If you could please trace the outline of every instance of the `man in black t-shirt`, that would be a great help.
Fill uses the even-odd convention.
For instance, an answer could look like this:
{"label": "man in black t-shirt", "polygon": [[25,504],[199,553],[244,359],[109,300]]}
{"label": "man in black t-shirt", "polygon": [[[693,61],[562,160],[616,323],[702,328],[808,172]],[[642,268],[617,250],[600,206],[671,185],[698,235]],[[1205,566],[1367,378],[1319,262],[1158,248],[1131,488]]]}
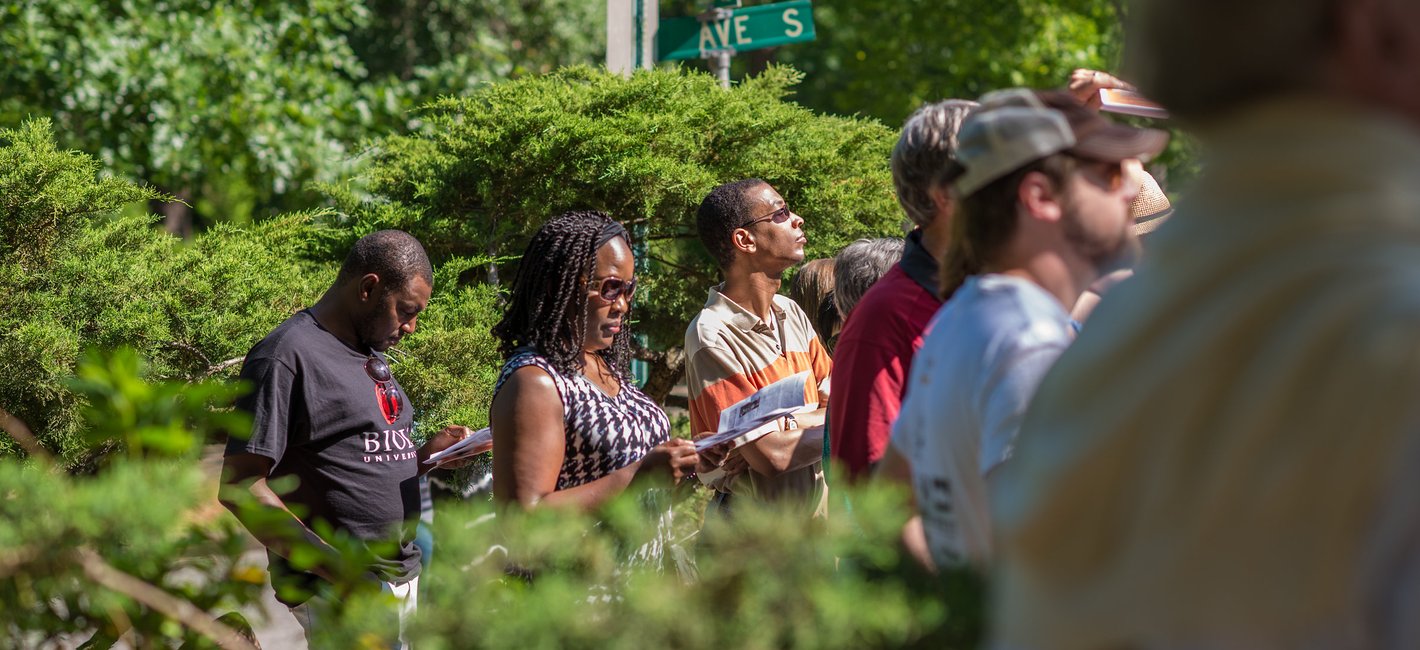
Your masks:
{"label": "man in black t-shirt", "polygon": [[[281,531],[247,517],[242,523],[268,548],[272,578],[279,599],[290,607],[310,636],[313,610],[323,605],[317,594],[321,580],[336,583],[332,562],[319,562],[307,572],[293,570],[287,561],[300,538],[332,561],[337,551],[313,529],[318,520],[361,541],[398,541],[395,552],[378,554],[369,575],[400,600],[400,629],[416,603],[421,554],[413,542],[413,528],[420,511],[418,479],[428,468],[422,461],[468,434],[465,427],[448,427],[418,449],[412,440],[413,411],[399,383],[392,377],[383,352],[415,329],[418,315],[427,305],[432,289],[432,267],[418,240],[402,231],[387,230],[370,234],[354,244],[335,282],[315,305],[290,317],[249,351],[240,375],[254,386],[236,405],[254,418],[250,437],[232,436],[226,448],[223,484],[249,491],[263,506],[286,514]],[[296,485],[277,494],[266,483],[293,476]],[[244,515],[228,494],[222,502],[240,518]]]}

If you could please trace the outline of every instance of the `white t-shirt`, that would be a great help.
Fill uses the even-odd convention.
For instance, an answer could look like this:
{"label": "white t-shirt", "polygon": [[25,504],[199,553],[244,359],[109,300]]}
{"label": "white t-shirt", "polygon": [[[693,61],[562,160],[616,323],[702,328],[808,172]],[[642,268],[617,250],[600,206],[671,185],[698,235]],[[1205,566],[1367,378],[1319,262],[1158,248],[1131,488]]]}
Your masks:
{"label": "white t-shirt", "polygon": [[893,430],[891,445],[911,463],[914,492],[934,561],[943,566],[985,562],[990,557],[991,529],[986,476],[1009,456],[1024,412],[1040,381],[1074,337],[1069,315],[1051,295],[1031,281],[1005,275],[991,274],[969,278],[932,319],[922,347],[914,359],[911,378],[901,412]]}

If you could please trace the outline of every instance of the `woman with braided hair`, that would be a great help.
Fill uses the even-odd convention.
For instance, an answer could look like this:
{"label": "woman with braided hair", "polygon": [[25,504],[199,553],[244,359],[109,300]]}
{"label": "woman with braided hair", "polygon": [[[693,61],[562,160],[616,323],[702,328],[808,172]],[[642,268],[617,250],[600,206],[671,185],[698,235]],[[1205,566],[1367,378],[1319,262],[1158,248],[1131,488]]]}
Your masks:
{"label": "woman with braided hair", "polygon": [[660,407],[633,385],[629,377],[629,333],[625,328],[635,285],[633,257],[628,234],[620,224],[598,211],[571,211],[550,219],[533,237],[524,253],[504,318],[492,329],[506,360],[495,390],[490,421],[494,439],[494,498],[500,502],[529,508],[543,504],[592,510],[634,484],[669,485],[691,474],[698,460],[692,442],[669,437],[669,421]]}

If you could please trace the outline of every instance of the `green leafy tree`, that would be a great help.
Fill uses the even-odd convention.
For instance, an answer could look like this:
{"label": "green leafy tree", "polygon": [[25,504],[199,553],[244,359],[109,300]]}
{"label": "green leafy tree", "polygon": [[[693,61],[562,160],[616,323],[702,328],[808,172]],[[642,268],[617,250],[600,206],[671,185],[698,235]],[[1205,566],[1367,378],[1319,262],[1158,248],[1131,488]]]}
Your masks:
{"label": "green leafy tree", "polygon": [[444,93],[462,93],[476,84],[563,64],[595,61],[604,41],[604,17],[595,4],[575,1],[470,3],[447,0],[354,3],[341,0],[150,0],[37,2],[16,0],[0,3],[0,48],[8,54],[0,73],[0,126],[15,126],[27,116],[48,116],[56,121],[64,145],[95,153],[115,172],[152,183],[183,202],[154,203],[174,232],[188,233],[195,208],[199,222],[247,221],[285,211],[313,207],[320,197],[308,191],[313,182],[335,182],[351,173],[364,139],[408,128],[408,109]]}
{"label": "green leafy tree", "polygon": [[[974,648],[980,644],[984,621],[982,582],[971,572],[950,571],[941,577],[928,576],[901,553],[896,542],[905,494],[882,488],[851,491],[852,511],[837,498],[828,520],[786,527],[800,515],[746,503],[732,519],[670,540],[662,568],[628,563],[631,552],[663,530],[643,499],[621,497],[594,514],[552,509],[494,514],[490,502],[446,503],[435,520],[439,551],[423,577],[420,612],[410,632],[420,647],[639,648]],[[245,647],[236,632],[248,621],[227,611],[252,611],[265,573],[239,560],[248,543],[237,524],[221,510],[212,513],[212,477],[201,470],[195,453],[207,430],[236,426],[216,408],[233,388],[226,385],[144,381],[138,357],[131,350],[88,356],[77,372],[92,405],[85,412],[86,426],[135,443],[144,453],[118,456],[95,476],[78,477],[54,471],[45,463],[0,459],[0,492],[44,497],[0,500],[0,631],[23,647],[49,641],[90,639],[86,647],[107,647],[123,636],[138,646]],[[383,647],[388,640],[388,597],[357,579],[369,552],[364,546],[326,532],[344,557],[339,567],[352,578],[333,589],[337,606],[318,631],[320,647]],[[0,426],[22,440],[29,436],[7,419]]]}
{"label": "green leafy tree", "polygon": [[[894,128],[922,104],[948,98],[974,99],[987,92],[1007,87],[1062,88],[1071,71],[1077,68],[1118,71],[1121,61],[1126,4],[1121,0],[946,0],[815,0],[816,41],[749,53],[740,58],[738,74],[753,73],[770,60],[792,65],[806,73],[794,99],[811,109],[834,114],[871,116]],[[1149,168],[1167,188],[1184,188],[1197,172],[1197,146],[1187,133],[1174,129],[1170,147]],[[1125,119],[1150,127],[1169,128],[1168,122]]]}
{"label": "green leafy tree", "polygon": [[362,200],[346,187],[335,192],[338,203],[354,222],[350,236],[391,225],[415,233],[438,256],[490,257],[484,273],[494,284],[511,276],[525,242],[548,217],[570,209],[601,209],[630,226],[643,249],[635,328],[651,338],[641,355],[654,363],[648,393],[664,398],[680,371],[677,355],[686,325],[703,304],[708,288],[718,282],[718,271],[697,240],[693,224],[696,206],[714,185],[747,177],[761,177],[775,186],[807,221],[810,256],[829,256],[858,237],[900,232],[902,220],[886,165],[894,134],[876,121],[818,115],[783,99],[801,76],[788,68],[776,68],[725,91],[709,75],[671,70],[643,71],[626,78],[582,67],[490,85],[464,98],[441,99],[420,113],[427,126],[417,134],[380,140],[363,180],[372,199]]}
{"label": "green leafy tree", "polygon": [[[357,87],[366,72],[341,34],[368,19],[363,6],[335,0],[269,1],[261,0],[76,2],[19,2],[0,7],[0,42],[11,56],[0,77],[8,98],[1,113],[17,118],[29,113],[54,117],[67,144],[97,154],[117,172],[146,180],[185,201],[200,206],[223,205],[228,217],[241,221],[258,207],[283,206],[306,182],[337,179],[350,169],[351,147],[382,114],[400,108],[397,99],[386,90]],[[175,230],[189,209],[183,202],[160,205],[172,217]]]}
{"label": "green leafy tree", "polygon": [[477,3],[458,0],[368,0],[369,22],[349,35],[352,48],[369,69],[372,78],[392,77],[417,84],[415,97],[432,98],[446,94],[462,94],[482,83],[531,74],[543,74],[563,65],[599,63],[605,52],[605,3],[576,0],[485,0]]}
{"label": "green leafy tree", "polygon": [[861,114],[875,117],[890,125],[898,125],[921,104],[947,98],[975,98],[990,90],[1014,86],[1061,87],[1073,68],[1111,69],[1118,62],[1121,34],[1118,3],[1107,0],[954,0],[931,2],[924,0],[819,0],[814,3],[818,40],[777,50],[774,58],[804,70],[806,79],[795,98],[812,109],[840,114]]}

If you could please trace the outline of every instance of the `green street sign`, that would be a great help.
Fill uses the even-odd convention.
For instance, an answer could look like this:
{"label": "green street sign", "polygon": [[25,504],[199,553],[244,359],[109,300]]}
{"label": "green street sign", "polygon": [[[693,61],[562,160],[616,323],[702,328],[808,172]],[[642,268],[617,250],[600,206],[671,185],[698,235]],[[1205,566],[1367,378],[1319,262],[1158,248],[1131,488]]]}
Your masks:
{"label": "green street sign", "polygon": [[657,38],[658,60],[671,60],[701,58],[703,53],[723,50],[746,51],[814,40],[815,32],[811,0],[792,0],[792,1],[722,10],[725,17],[719,20],[703,22],[694,17],[660,19]]}

